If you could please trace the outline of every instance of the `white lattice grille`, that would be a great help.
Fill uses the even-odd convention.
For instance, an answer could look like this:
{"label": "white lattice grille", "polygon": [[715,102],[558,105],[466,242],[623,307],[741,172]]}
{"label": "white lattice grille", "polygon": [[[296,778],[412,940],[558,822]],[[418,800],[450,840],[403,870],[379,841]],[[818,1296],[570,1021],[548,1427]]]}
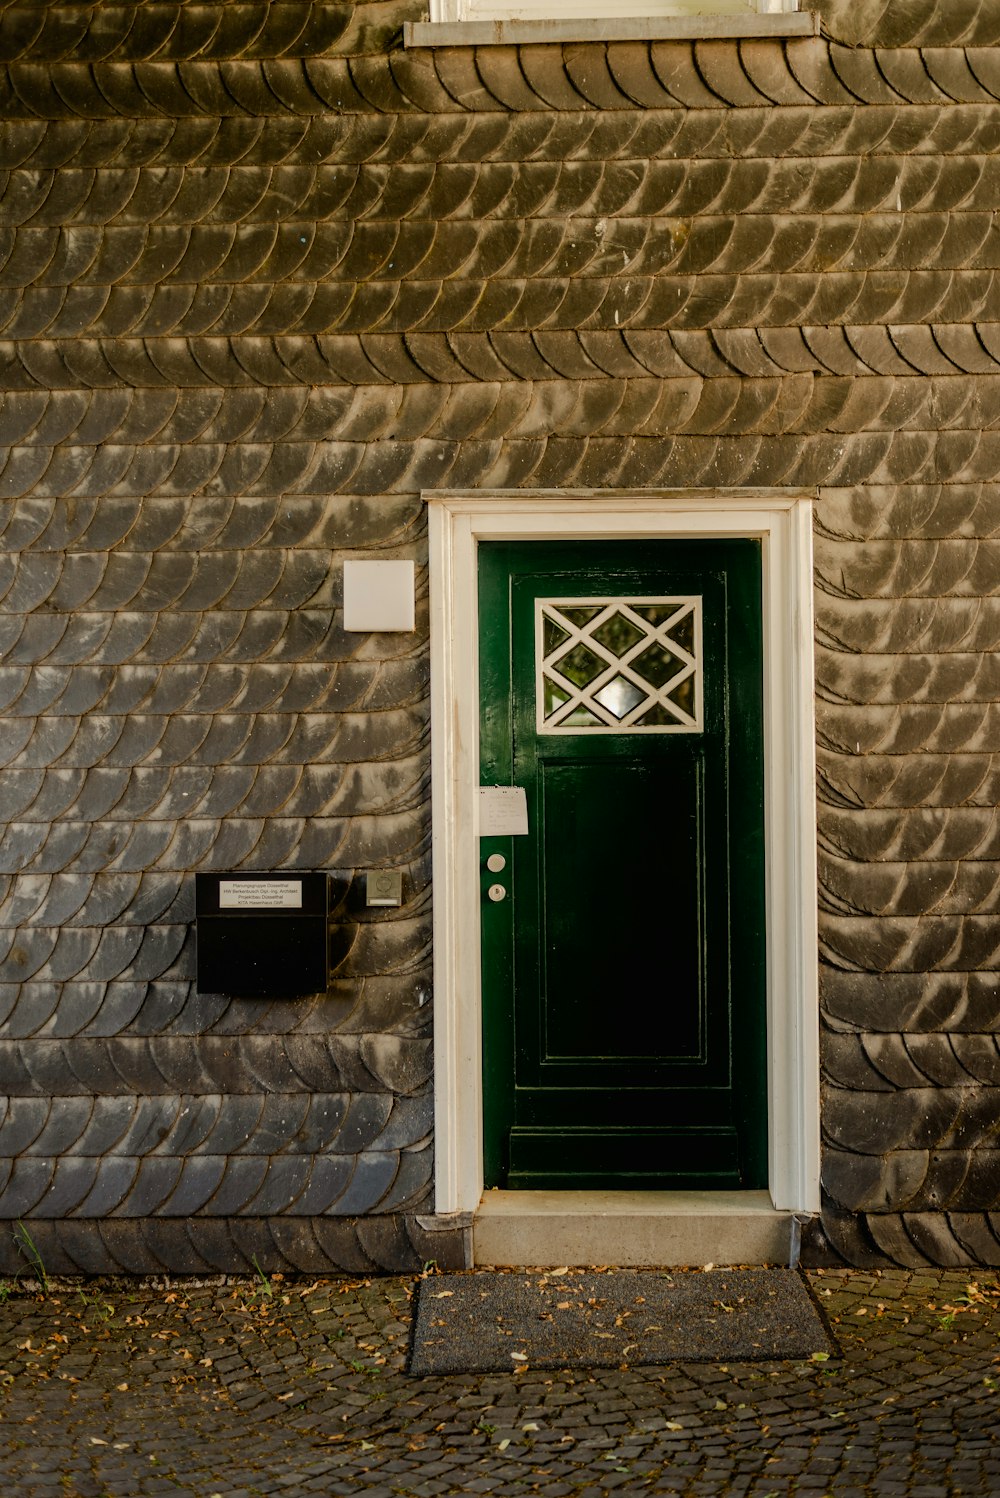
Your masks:
{"label": "white lattice grille", "polygon": [[699,733],[703,726],[701,597],[691,596],[670,598],[536,599],[536,683],[537,727],[538,733]]}

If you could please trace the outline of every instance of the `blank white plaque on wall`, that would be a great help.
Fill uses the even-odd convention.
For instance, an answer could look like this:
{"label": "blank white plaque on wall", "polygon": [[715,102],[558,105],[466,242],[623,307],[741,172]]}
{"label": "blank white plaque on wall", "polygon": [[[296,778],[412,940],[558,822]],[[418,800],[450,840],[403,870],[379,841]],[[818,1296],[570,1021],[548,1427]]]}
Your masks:
{"label": "blank white plaque on wall", "polygon": [[344,561],[343,569],[344,630],[354,632],[409,632],[415,628],[415,563],[408,560],[387,561]]}

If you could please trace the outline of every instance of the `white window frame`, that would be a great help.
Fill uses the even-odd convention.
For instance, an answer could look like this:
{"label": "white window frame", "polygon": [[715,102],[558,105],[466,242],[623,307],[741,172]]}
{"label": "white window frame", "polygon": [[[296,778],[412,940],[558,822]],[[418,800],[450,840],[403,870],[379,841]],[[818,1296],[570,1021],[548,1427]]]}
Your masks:
{"label": "white window frame", "polygon": [[437,24],[446,22],[570,20],[591,17],[603,19],[621,17],[708,18],[757,15],[781,15],[798,12],[798,0],[430,0],[430,22]]}
{"label": "white window frame", "polygon": [[406,48],[450,46],[499,46],[581,42],[676,41],[705,41],[713,39],[789,38],[820,35],[820,16],[815,10],[799,10],[799,0],[430,0],[430,21],[403,22],[403,38]]}
{"label": "white window frame", "polygon": [[763,586],[769,1161],[769,1191],[775,1209],[807,1213],[819,1211],[819,1033],[813,645],[812,491],[742,489],[736,490],[545,491],[425,492],[429,515],[431,662],[434,957],[435,1150],[436,1211],[442,1213],[476,1211],[483,1193],[479,808],[478,544],[487,540],[586,540],[754,537],[762,544]]}

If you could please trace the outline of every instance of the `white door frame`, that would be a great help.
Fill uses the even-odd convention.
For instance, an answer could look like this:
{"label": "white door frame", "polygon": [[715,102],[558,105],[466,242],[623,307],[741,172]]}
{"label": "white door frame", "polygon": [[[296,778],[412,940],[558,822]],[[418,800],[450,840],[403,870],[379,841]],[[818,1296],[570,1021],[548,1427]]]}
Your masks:
{"label": "white door frame", "polygon": [[474,1212],[483,1193],[480,890],[478,831],[479,741],[478,621],[478,545],[480,541],[710,538],[731,536],[760,538],[763,555],[763,602],[769,1165],[769,1188],[774,1208],[808,1213],[819,1210],[819,1072],[813,636],[812,491],[768,489],[678,490],[428,492],[430,587],[434,947],[435,1166],[436,1212]]}

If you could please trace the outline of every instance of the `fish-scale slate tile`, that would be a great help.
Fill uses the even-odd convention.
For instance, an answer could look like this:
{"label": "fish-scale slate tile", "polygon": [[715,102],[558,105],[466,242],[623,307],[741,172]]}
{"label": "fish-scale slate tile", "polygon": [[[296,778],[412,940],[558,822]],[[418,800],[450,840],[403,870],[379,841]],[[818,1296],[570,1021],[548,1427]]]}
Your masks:
{"label": "fish-scale slate tile", "polygon": [[[0,7],[4,243],[0,273],[3,467],[5,806],[12,820],[0,1021],[0,1071],[26,1141],[8,1207],[90,1215],[85,1237],[53,1226],[50,1248],[78,1265],[230,1267],[251,1244],[260,1264],[402,1264],[429,1181],[427,1061],[428,967],[424,634],[373,650],[339,629],[338,562],[346,554],[422,556],[422,485],[819,483],[822,902],[830,1244],[856,1256],[990,1254],[988,1113],[994,1102],[995,721],[995,408],[986,383],[998,369],[992,229],[998,76],[972,5],[956,51],[945,20],[914,7],[878,32],[872,5],[841,15],[830,0],[827,26],[847,42],[454,49],[388,57],[364,7],[167,5],[80,9]],[[347,864],[332,939],[338,975],[327,996],[277,1005],[193,993],[191,868]],[[349,873],[375,858],[407,867],[413,896],[398,918],[363,920]],[[221,1215],[200,1250],[170,1215]],[[181,1095],[197,1101],[157,1142],[158,1106]],[[320,1098],[346,1098],[341,1144],[324,1154],[335,1112]],[[390,1213],[323,1227],[314,1214]],[[124,1237],[95,1218],[123,1213]]]}
{"label": "fish-scale slate tile", "polygon": [[58,1100],[16,1095],[9,1096],[0,1129],[0,1147],[5,1157],[23,1154],[41,1158],[62,1154],[99,1157],[112,1152],[128,1157],[152,1153],[183,1156],[197,1145],[200,1153],[218,1156],[286,1153],[309,1156],[319,1153],[362,1155],[366,1150],[411,1148],[426,1137],[429,1125],[427,1096],[397,1097],[383,1093],[299,1093],[150,1095],[132,1093],[64,1096]]}
{"label": "fish-scale slate tile", "polygon": [[[474,381],[560,380],[569,372],[575,380],[598,380],[609,374],[637,377],[863,375],[915,375],[995,374],[1000,340],[994,322],[929,328],[897,322],[891,330],[858,322],[836,318],[823,327],[727,327],[721,313],[711,336],[700,330],[698,304],[673,327],[648,331],[666,309],[653,307],[602,326],[600,308],[584,308],[588,326],[554,317],[539,331],[457,331],[453,315],[444,330],[427,331],[427,313],[420,311],[420,333],[327,333],[328,303],[314,296],[298,321],[309,336],[254,338],[195,337],[181,346],[199,357],[176,365],[177,341],[115,339],[77,345],[66,340],[0,341],[8,391],[0,416],[11,442],[43,448],[58,430],[38,418],[37,401],[43,388],[53,402],[71,400],[79,422],[73,435],[87,443],[106,429],[110,438],[130,436],[138,424],[130,416],[145,407],[145,397],[122,416],[120,399],[107,408],[116,374],[107,359],[140,361],[130,371],[154,386],[180,383],[173,417],[158,414],[150,432],[164,440],[236,439],[247,430],[246,417],[230,423],[239,403],[264,397],[222,393],[266,385],[269,404],[297,403],[302,417],[281,422],[280,443],[267,459],[287,490],[308,493],[307,442],[347,431],[357,419],[395,421],[398,412],[430,400],[442,410],[464,406],[474,398],[467,387]],[[349,389],[330,389],[320,409],[301,379],[310,376],[333,388],[346,381],[364,387],[375,407],[370,413]],[[18,454],[20,468],[40,471],[47,454]],[[118,513],[136,498],[119,479]],[[222,405],[219,421],[209,423],[204,404],[213,399]],[[69,306],[67,322],[90,321],[90,311]],[[439,387],[425,385],[427,374],[438,373],[443,362],[446,378]],[[854,387],[829,385],[829,393],[845,395]],[[257,421],[258,437],[269,438],[268,423]],[[423,386],[408,398],[399,386]],[[95,539],[106,519],[95,514]],[[273,494],[254,495],[264,504]]]}
{"label": "fish-scale slate tile", "polygon": [[[159,1158],[154,1162],[110,1154],[80,1158],[64,1156],[57,1160],[22,1156],[0,1194],[0,1205],[5,1217],[33,1219],[44,1195],[49,1205],[36,1214],[43,1220],[53,1216],[67,1219],[220,1216],[257,1218],[278,1212],[307,1217],[325,1213],[348,1218],[358,1213],[377,1212],[384,1201],[389,1211],[400,1203],[389,1198],[401,1169],[402,1155],[370,1152],[353,1159],[331,1160],[304,1155],[293,1158],[249,1157],[228,1158],[201,1154]],[[429,1150],[418,1151],[408,1172],[409,1208],[425,1206],[431,1161]]]}
{"label": "fish-scale slate tile", "polygon": [[[821,171],[828,157],[841,183],[840,193],[817,202],[819,208],[849,193],[853,179],[865,182],[866,166],[857,157],[915,155],[917,174],[930,183],[941,175],[942,157],[964,177],[964,156],[989,153],[996,135],[992,111],[965,107],[901,111],[891,106],[848,106],[740,111],[658,111],[609,114],[453,116],[384,118],[374,115],[290,119],[110,120],[98,124],[79,119],[61,121],[57,132],[22,118],[0,123],[0,164],[49,170],[59,167],[130,169],[148,165],[234,166],[253,162],[265,167],[288,163],[309,168],[328,162],[351,168],[370,161],[390,164],[513,161],[612,163],[642,161],[676,157],[712,161],[719,191],[732,173],[732,157],[751,162],[752,182],[761,178],[760,161],[769,173],[780,173],[782,157],[812,157]],[[476,66],[485,68],[492,48],[480,50]],[[601,167],[589,167],[595,180]]]}
{"label": "fish-scale slate tile", "polygon": [[[18,60],[4,64],[0,73],[0,115],[8,119],[116,118],[195,119],[204,114],[233,118],[379,112],[448,114],[470,110],[633,110],[638,96],[646,108],[764,108],[777,101],[791,107],[804,98],[820,105],[909,103],[914,92],[952,103],[952,95],[937,86],[925,69],[922,87],[905,60],[879,70],[871,50],[816,37],[790,40],[773,50],[763,68],[761,47],[727,42],[655,42],[617,54],[611,67],[605,44],[476,48],[478,81],[470,92],[468,72],[445,50],[438,60],[421,50],[322,57],[295,56],[257,61],[251,51],[226,63],[224,82],[219,63],[198,57],[173,61],[53,61],[43,68]],[[976,50],[967,85],[960,74],[950,80],[961,100],[997,96],[1000,82],[986,46]],[[389,40],[385,32],[371,31],[371,39]]]}
{"label": "fish-scale slate tile", "polygon": [[425,1034],[430,1019],[430,983],[425,969],[333,981],[327,995],[298,1000],[261,1001],[193,993],[193,963],[187,975],[134,982],[71,982],[55,985],[22,980],[0,985],[0,1040],[84,1036],[102,1037],[120,1035],[239,1036],[258,1033],[264,1035],[319,1035],[370,1036],[376,1048],[382,1038],[380,1031],[407,1036]]}
{"label": "fish-scale slate tile", "polygon": [[[836,1085],[863,1090],[869,1089],[890,1092],[902,1087],[925,1085],[942,1079],[916,1064],[904,1037],[891,1035],[859,1035],[827,1030],[821,1037],[824,1074]],[[947,1070],[947,1081],[960,1085],[974,1081],[971,1075],[958,1065],[953,1052],[939,1046],[937,1057],[929,1053],[931,1071]],[[935,1061],[949,1054],[953,1064],[947,1068],[934,1067]]]}
{"label": "fish-scale slate tile", "polygon": [[[470,1267],[471,1231],[468,1220],[435,1218],[432,1214],[386,1213],[363,1218],[316,1217],[234,1218],[230,1221],[200,1217],[187,1222],[175,1218],[115,1219],[104,1221],[32,1219],[31,1232],[50,1274],[137,1274],[237,1272],[253,1274],[255,1262],[261,1272],[345,1273],[419,1272],[432,1260],[443,1270]],[[23,1271],[24,1260],[9,1234],[0,1238],[0,1271],[11,1275]]]}
{"label": "fish-scale slate tile", "polygon": [[853,1156],[832,1150],[824,1155],[823,1177],[826,1190],[837,1207],[856,1212],[879,1212],[887,1203],[906,1212],[937,1211],[983,1212],[997,1209],[997,1151],[987,1150],[896,1151],[883,1158]]}
{"label": "fish-scale slate tile", "polygon": [[[992,480],[1000,473],[1000,433],[956,430],[899,430],[845,435],[826,431],[793,443],[780,433],[707,435],[679,434],[581,437],[572,433],[465,442],[421,437],[410,443],[382,439],[367,443],[330,442],[316,457],[310,481],[314,489],[372,496],[386,493],[410,494],[421,487],[553,487],[561,484],[622,488],[639,484],[700,486],[760,484],[819,485],[829,476],[836,484],[903,481],[927,482],[937,477],[964,484]],[[303,559],[284,565],[277,555],[265,569],[246,568],[226,596],[227,602],[249,610],[267,601],[276,608],[328,600],[329,558]],[[128,604],[147,610],[169,604],[185,590],[179,575],[161,564],[148,576],[129,559],[121,556],[110,565],[92,599],[102,609]],[[32,562],[21,569],[8,590],[8,605],[34,609],[50,595],[60,598],[58,576]],[[215,452],[187,450],[186,481],[195,492],[215,482],[218,471]],[[37,636],[48,640],[72,627],[46,618],[18,629],[27,646]],[[42,493],[56,487],[57,475],[47,471],[19,474],[18,483],[37,484]],[[170,617],[162,627],[178,632],[198,625]],[[176,472],[163,490],[164,497],[176,487]],[[231,471],[223,482],[237,482]]]}
{"label": "fish-scale slate tile", "polygon": [[256,0],[241,0],[227,5],[175,3],[171,0],[156,0],[150,4],[52,4],[41,8],[18,1],[0,11],[0,57],[10,60],[26,57],[37,63],[84,57],[96,61],[113,57],[127,60],[254,57],[315,56],[331,50],[353,50],[365,32],[353,12],[366,8],[304,0],[273,5]]}
{"label": "fish-scale slate tile", "polygon": [[[364,400],[353,391],[331,388],[323,438],[359,441],[398,437],[479,438],[537,435],[748,431],[768,433],[942,428],[981,431],[997,424],[981,378],[952,367],[948,376],[832,378],[819,369],[786,374],[772,363],[749,382],[719,352],[741,358],[733,343],[717,335],[709,346],[686,342],[684,358],[703,367],[696,373],[678,364],[682,378],[654,377],[629,353],[635,378],[603,378],[577,337],[557,349],[565,365],[575,353],[590,365],[586,380],[553,378],[537,339],[514,340],[500,333],[489,342],[506,360],[500,381],[367,389]],[[108,551],[116,504],[121,509],[121,549],[136,551],[159,517],[165,526],[171,498],[161,493],[143,505],[138,495],[121,496],[113,479],[107,501],[112,514],[90,525],[74,511],[78,532],[70,538],[60,534],[67,501],[54,492],[48,449],[33,441],[11,446],[12,472],[34,483],[29,496],[7,498],[3,520],[11,553],[29,548],[42,554],[67,548],[81,558],[73,563],[74,608],[87,602],[86,583]],[[273,494],[259,494],[259,479],[251,479],[245,491],[209,498],[229,509],[213,535],[209,515],[200,516],[208,552],[245,549],[271,542],[280,556]],[[295,468],[279,535],[297,530],[295,551],[306,556],[320,529],[309,530],[317,495],[309,492],[321,443],[298,441],[298,432],[270,448],[269,467]],[[186,609],[229,604],[239,558],[186,557],[187,527],[177,528],[175,513],[170,566],[188,586],[173,602]],[[419,530],[405,523],[404,499],[386,499],[385,514],[369,521],[372,545],[385,552],[418,542]],[[335,504],[320,533],[337,545],[336,510],[347,527],[356,511],[363,532],[365,519],[360,498]],[[171,477],[151,466],[141,474],[133,468],[130,483],[161,490]],[[26,395],[8,400],[9,414],[16,419],[16,405],[36,404]],[[77,447],[81,464],[94,458],[92,449]],[[226,445],[236,464],[245,446]],[[538,378],[514,378],[518,367]],[[167,427],[157,437],[178,436]],[[64,594],[71,581],[59,578]]]}
{"label": "fish-scale slate tile", "polygon": [[816,5],[829,32],[840,40],[853,46],[910,47],[922,45],[937,48],[995,46],[1000,39],[1000,20],[989,0],[972,0],[967,4],[944,8],[929,0],[917,0],[905,6],[887,4],[880,0],[817,0]]}
{"label": "fish-scale slate tile", "polygon": [[[283,225],[193,225],[181,235],[170,226],[9,227],[0,240],[3,285],[18,289],[34,287],[35,318],[30,300],[18,307],[21,336],[53,327],[50,287],[67,288],[63,302],[67,322],[104,315],[114,327],[93,326],[93,332],[127,333],[143,313],[162,329],[164,309],[146,293],[132,296],[133,310],[90,291],[123,282],[135,289],[161,285],[226,286],[237,282],[246,311],[233,331],[244,332],[263,315],[275,283],[303,287],[303,307],[321,287],[387,280],[434,284],[443,276],[460,285],[471,272],[481,277],[606,277],[619,258],[634,276],[742,275],[767,258],[768,275],[839,269],[842,262],[854,270],[995,270],[997,253],[990,212],[991,188],[982,207],[933,212],[912,209],[904,215],[885,199],[886,173],[873,205],[859,204],[852,213],[822,209],[822,217],[804,223],[800,212],[821,207],[806,193],[798,216],[757,211],[709,213],[682,202],[670,206],[678,218],[602,216],[603,203],[588,201],[565,221],[521,217],[525,207],[478,222],[413,218],[379,223],[370,212],[362,221],[301,221]],[[296,321],[287,312],[274,322],[284,329]],[[325,331],[320,325],[305,325],[304,333]]]}
{"label": "fish-scale slate tile", "polygon": [[824,1099],[824,1136],[833,1145],[857,1154],[879,1156],[898,1148],[972,1148],[987,1144],[994,1135],[997,1100],[993,1089],[926,1088],[905,1089],[892,1092],[856,1092],[828,1087]]}
{"label": "fish-scale slate tile", "polygon": [[[54,4],[40,8],[20,1],[4,7],[0,24],[0,58],[51,62],[71,58],[127,60],[254,57],[275,58],[369,51],[388,42],[390,26],[364,23],[366,7],[301,0],[274,6],[251,0],[225,5],[167,3],[80,5]],[[818,0],[817,8],[829,33],[850,45],[951,47],[955,44],[989,46],[1000,40],[997,18],[987,0],[950,8],[944,12],[930,0],[902,8],[870,0],[849,6],[842,0]],[[397,6],[396,26],[413,8]]]}

